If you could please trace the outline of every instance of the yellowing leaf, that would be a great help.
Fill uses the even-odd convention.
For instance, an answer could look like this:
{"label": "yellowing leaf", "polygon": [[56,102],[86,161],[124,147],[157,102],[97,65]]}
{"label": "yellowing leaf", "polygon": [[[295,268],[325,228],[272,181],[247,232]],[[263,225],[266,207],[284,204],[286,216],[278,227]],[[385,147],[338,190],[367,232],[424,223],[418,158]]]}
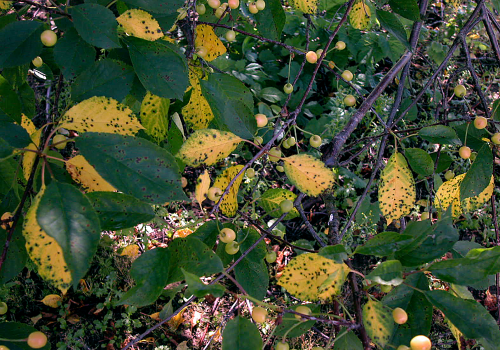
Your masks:
{"label": "yellowing leaf", "polygon": [[[35,134],[36,130],[37,132],[36,128],[31,119],[30,119],[23,114],[22,115],[21,126],[25,129],[30,136],[34,134]],[[34,141],[35,141],[35,140],[31,139]],[[37,141],[38,143],[38,140],[36,140]]]}
{"label": "yellowing leaf", "polygon": [[175,331],[184,321],[184,319],[183,315],[186,308],[184,308],[177,314],[170,319],[167,323],[171,331]]}
{"label": "yellowing leaf", "polygon": [[[190,87],[188,87],[187,91],[192,90],[189,102],[182,108],[182,112],[185,122],[188,123],[194,130],[205,129],[214,118],[213,113],[206,99],[202,94],[200,82],[200,78],[201,80],[204,73],[200,67],[190,67],[189,74]],[[203,79],[206,80],[209,76],[205,76]]]}
{"label": "yellowing leaf", "polygon": [[124,12],[124,13],[115,19],[118,21],[120,27],[122,27],[127,34],[143,39],[151,41],[154,41],[164,36],[160,27],[157,21],[152,16],[152,15],[145,11],[137,9],[132,9]]}
{"label": "yellowing leaf", "polygon": [[354,29],[364,30],[368,29],[370,24],[371,11],[367,4],[365,4],[364,0],[357,0],[353,6],[349,15],[349,21],[352,27],[356,28]]}
{"label": "yellowing leaf", "polygon": [[92,165],[89,164],[85,158],[81,155],[78,155],[73,158],[69,159],[66,163],[66,168],[73,180],[81,184],[88,192],[101,191],[116,191],[116,189],[99,175]]}
{"label": "yellowing leaf", "polygon": [[189,166],[197,166],[203,164],[212,165],[228,156],[242,140],[241,138],[229,132],[212,129],[202,129],[194,132],[184,143],[176,156]]}
{"label": "yellowing leaf", "polygon": [[[24,179],[28,180],[29,179],[37,154],[34,152],[29,151],[25,151],[23,155],[22,163]],[[31,138],[33,143],[29,144],[26,148],[27,149],[35,151],[37,150],[39,145],[43,129],[38,129],[35,133],[31,134]]]}
{"label": "yellowing leaf", "polygon": [[316,14],[319,1],[320,0],[290,0],[290,5],[297,10],[307,14]]}
{"label": "yellowing leaf", "polygon": [[379,205],[382,213],[385,217],[388,223],[398,219],[410,213],[416,200],[416,196],[415,183],[412,174],[404,157],[401,153],[396,152],[390,157],[386,166],[381,173],[379,187]]}
{"label": "yellowing leaf", "polygon": [[[259,204],[266,212],[269,215],[276,218],[280,217],[282,214],[280,207],[281,201],[288,200],[295,201],[297,195],[290,191],[282,188],[271,188],[261,195],[259,199]],[[284,220],[289,220],[299,216],[300,215],[297,209],[295,207],[285,216]]]}
{"label": "yellowing leaf", "polygon": [[205,199],[207,194],[210,187],[210,179],[209,175],[208,170],[204,169],[206,170],[198,177],[195,192],[195,197],[201,208],[202,204],[202,203]]}
{"label": "yellowing leaf", "polygon": [[39,275],[61,291],[64,295],[70,286],[72,279],[69,269],[64,259],[62,250],[56,240],[45,233],[40,226],[36,218],[36,213],[42,196],[44,192],[45,188],[43,187],[34,199],[26,215],[23,226],[23,234],[26,241],[26,249],[32,261],[37,267]]}
{"label": "yellowing leaf", "polygon": [[66,319],[68,323],[69,321],[69,323],[74,325],[75,324],[79,322],[80,322],[80,320],[79,316],[75,314],[73,314],[69,315]]}
{"label": "yellowing leaf", "polygon": [[156,312],[148,316],[150,317],[154,320],[156,321],[160,321],[160,312]]}
{"label": "yellowing leaf", "polygon": [[131,259],[136,259],[140,254],[139,246],[136,244],[133,244],[126,246],[122,251],[120,255],[129,257]]}
{"label": "yellowing leaf", "polygon": [[1,0],[0,3],[0,10],[7,10],[11,8],[14,2],[11,0]]}
{"label": "yellowing leaf", "polygon": [[168,118],[168,112],[170,104],[170,100],[154,95],[148,91],[142,102],[140,114],[141,123],[145,128],[147,134],[154,138],[157,143],[159,143],[167,137],[169,121]]}
{"label": "yellowing leaf", "polygon": [[184,228],[184,229],[177,230],[174,234],[174,238],[184,238],[194,232],[192,230],[188,228]]}
{"label": "yellowing leaf", "polygon": [[363,320],[363,324],[373,342],[377,343],[382,349],[389,342],[394,328],[394,323],[392,315],[392,310],[387,307],[380,302],[369,299],[367,303],[363,307],[362,316]]}
{"label": "yellowing leaf", "polygon": [[53,308],[57,308],[59,307],[61,302],[62,302],[62,297],[58,295],[54,294],[51,294],[46,296],[40,301],[45,305]]}
{"label": "yellowing leaf", "polygon": [[94,96],[74,106],[65,113],[61,119],[59,126],[71,130],[75,130],[79,132],[91,131],[96,132],[115,133],[123,135],[135,135],[139,130],[144,128],[138,121],[131,110],[126,106],[111,98],[100,96]]}
{"label": "yellowing leaf", "polygon": [[226,53],[226,48],[222,42],[216,34],[211,26],[203,24],[199,24],[196,28],[195,47],[204,47],[207,49],[207,53],[204,59],[209,62]]}
{"label": "yellowing leaf", "polygon": [[285,172],[290,181],[302,192],[310,196],[316,196],[329,189],[333,186],[335,179],[333,171],[325,166],[325,164],[321,161],[308,154],[299,154],[284,158],[284,164]]}
{"label": "yellowing leaf", "polygon": [[[222,200],[220,206],[221,212],[227,216],[231,217],[235,216],[238,208],[237,199],[237,195],[243,176],[239,176],[234,183],[231,188],[229,192]],[[216,179],[213,186],[220,188],[224,192],[227,187],[232,179],[243,169],[243,165],[236,165],[238,166],[233,166],[227,169],[220,175]]]}
{"label": "yellowing leaf", "polygon": [[315,253],[304,253],[292,259],[285,269],[282,275],[278,280],[278,284],[285,288],[290,293],[301,300],[316,301],[320,299],[328,299],[330,296],[339,294],[346,277],[350,270],[346,264],[341,264]]}
{"label": "yellowing leaf", "polygon": [[470,212],[481,208],[492,196],[494,188],[494,176],[492,175],[490,183],[485,190],[476,197],[467,198],[460,204],[460,186],[466,174],[458,175],[452,179],[443,183],[439,188],[435,195],[434,206],[439,209],[447,210],[450,205],[452,205],[452,217],[457,218],[464,212]]}

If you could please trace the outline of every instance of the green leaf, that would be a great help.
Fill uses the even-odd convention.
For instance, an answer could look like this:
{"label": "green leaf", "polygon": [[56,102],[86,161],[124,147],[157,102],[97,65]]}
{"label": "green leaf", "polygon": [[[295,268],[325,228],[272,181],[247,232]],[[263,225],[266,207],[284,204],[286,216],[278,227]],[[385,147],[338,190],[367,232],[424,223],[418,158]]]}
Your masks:
{"label": "green leaf", "polygon": [[[259,199],[259,204],[265,211],[269,215],[274,218],[278,218],[282,215],[280,207],[280,203],[284,200],[289,200],[294,201],[296,198],[298,196],[291,191],[285,189],[279,188],[272,188],[263,193]],[[284,220],[289,220],[294,218],[300,216],[300,215],[295,207],[285,216]]]}
{"label": "green leaf", "polygon": [[[13,322],[2,322],[0,325],[0,338],[16,340],[20,340],[28,338],[29,334],[38,330],[33,327],[23,323]],[[30,350],[34,349],[29,346],[26,341],[18,341],[12,342],[8,341],[0,340],[0,345],[6,346],[11,350]],[[40,348],[42,350],[48,350],[52,349],[49,341],[44,347]]]}
{"label": "green leaf", "polygon": [[[453,159],[450,157],[449,153],[441,151],[439,155],[438,165],[436,171],[436,173],[440,173],[449,168],[449,166],[453,163]],[[433,164],[436,160],[437,156],[437,152],[435,152],[430,154]],[[436,191],[439,186],[436,186],[435,189]]]}
{"label": "green leaf", "polygon": [[496,322],[488,311],[480,304],[475,301],[462,299],[442,290],[427,291],[425,295],[430,302],[437,308],[441,310],[446,317],[469,339],[475,339],[484,338],[489,345],[496,349],[500,343],[500,331]]}
{"label": "green leaf", "polygon": [[19,99],[20,99],[22,112],[25,115],[30,118],[34,117],[36,112],[36,100],[34,91],[27,82],[20,86],[17,92]]}
{"label": "green leaf", "polygon": [[[289,338],[294,338],[306,333],[314,326],[315,322],[314,320],[302,321],[298,320],[293,313],[284,312],[282,319],[282,323],[277,326],[275,332],[275,336],[279,337],[283,336],[286,332]],[[319,305],[311,304],[307,304],[313,314],[315,313],[319,313],[320,309]],[[300,305],[295,305],[290,308],[295,311]]]}
{"label": "green leaf", "polygon": [[[500,121],[500,99],[495,100],[492,105],[492,110],[491,112],[492,116],[495,121]],[[500,3],[499,1],[498,3]]]}
{"label": "green leaf", "polygon": [[237,316],[227,323],[222,335],[222,350],[261,350],[263,343],[259,330],[256,325],[249,320],[240,316]]}
{"label": "green leaf", "polygon": [[0,60],[0,68],[4,68],[17,66],[29,63],[42,51],[43,45],[40,39],[40,36],[44,28],[41,22],[30,20],[24,21],[16,21],[8,24],[0,30]]}
{"label": "green leaf", "polygon": [[1,71],[4,78],[8,80],[14,90],[19,89],[22,85],[26,83],[27,81],[28,72],[30,65],[29,63],[26,64],[9,68],[5,68]]}
{"label": "green leaf", "polygon": [[0,137],[4,140],[11,146],[17,148],[23,148],[27,146],[32,142],[30,136],[24,128],[18,124],[7,122],[0,122]]}
{"label": "green leaf", "polygon": [[202,282],[199,277],[194,274],[188,272],[182,268],[181,269],[184,275],[185,280],[188,285],[188,288],[185,294],[188,295],[194,295],[199,298],[201,298],[211,293],[214,297],[220,297],[225,293],[225,288],[218,284],[211,285],[207,285]]}
{"label": "green leaf", "polygon": [[[240,230],[237,234],[237,241],[240,242],[240,253],[244,252],[250,248],[261,236],[255,229],[251,228],[247,228]],[[262,261],[265,257],[267,253],[267,249],[265,241],[260,241],[258,245],[251,250],[245,257],[252,261],[257,262]]]}
{"label": "green leaf", "polygon": [[106,181],[122,192],[133,196],[145,202],[160,204],[174,200],[185,200],[186,197],[182,189],[178,167],[174,157],[164,149],[144,139],[116,134],[86,132],[76,140],[76,146],[87,160]]}
{"label": "green leaf", "polygon": [[392,10],[396,13],[410,20],[416,21],[420,20],[420,12],[419,7],[416,0],[389,0],[389,4]]}
{"label": "green leaf", "polygon": [[432,143],[443,144],[460,145],[461,143],[454,129],[450,127],[442,125],[431,126],[422,128],[419,132],[419,136],[424,139]]}
{"label": "green leaf", "polygon": [[383,285],[391,285],[395,286],[400,285],[403,281],[402,274],[403,268],[401,264],[398,260],[388,260],[379,264],[371,273],[366,276],[366,279],[370,280]]}
{"label": "green leaf", "polygon": [[408,50],[412,50],[407,39],[407,34],[405,29],[403,25],[400,21],[397,16],[390,12],[381,10],[377,10],[376,13],[378,19],[381,25],[391,34],[403,43]]}
{"label": "green leaf", "polygon": [[257,29],[261,34],[263,36],[269,39],[280,41],[282,31],[284,27],[286,20],[286,16],[282,5],[280,0],[267,0],[265,9],[262,11],[260,11],[254,16],[257,22]]}
{"label": "green leaf", "polygon": [[76,78],[71,87],[71,96],[74,101],[79,102],[94,96],[103,96],[113,98],[118,101],[123,100],[130,90],[135,76],[133,68],[121,62],[109,59],[105,59],[96,62],[84,71]]}
{"label": "green leaf", "polygon": [[72,185],[52,181],[47,187],[42,197],[36,214],[39,225],[49,236],[55,239],[62,249],[65,260],[69,268],[72,279],[72,283],[75,288],[88,269],[94,255],[97,250],[101,232],[97,215],[85,195]]}
{"label": "green leaf", "polygon": [[137,75],[139,79],[146,89],[155,95],[165,98],[174,98],[182,100],[184,94],[189,84],[187,63],[185,57],[179,54],[175,46],[163,40],[153,42],[133,37],[129,37],[124,40],[128,47],[131,59]]}
{"label": "green leaf", "polygon": [[12,189],[17,192],[19,188],[16,174],[20,170],[17,162],[12,158],[1,160],[1,158],[8,156],[12,153],[12,149],[7,143],[7,142],[0,138],[0,190],[0,194],[5,195]]}
{"label": "green leaf", "polygon": [[102,230],[117,230],[132,227],[140,223],[147,222],[155,217],[155,213],[150,204],[140,201],[134,197],[122,193],[110,192],[92,192],[87,195],[99,217]]}
{"label": "green leaf", "polygon": [[348,255],[343,244],[338,244],[337,245],[327,246],[321,248],[318,252],[318,254],[329,259],[333,260],[339,264],[344,262],[348,257]]}
{"label": "green leaf", "polygon": [[491,136],[483,129],[477,129],[470,123],[464,123],[453,127],[455,130],[463,145],[467,144],[471,149],[478,151],[487,143],[481,138],[488,138]]}
{"label": "green leaf", "polygon": [[[124,0],[125,3],[129,4],[142,9],[156,13],[162,14],[166,14],[175,12],[178,8],[182,7],[185,1],[183,0]],[[163,29],[169,29],[168,27]]]}
{"label": "green leaf", "polygon": [[389,342],[394,328],[394,324],[391,310],[381,302],[376,301],[369,299],[367,303],[363,307],[362,314],[363,324],[368,334],[374,343],[378,344],[382,349]]}
{"label": "green leaf", "polygon": [[259,94],[261,98],[268,101],[272,103],[276,103],[280,102],[283,97],[285,96],[284,93],[276,88],[272,87],[266,87],[261,90]]}
{"label": "green leaf", "polygon": [[2,112],[9,117],[14,121],[19,124],[21,123],[21,104],[18,96],[8,81],[0,74],[0,112]]}
{"label": "green leaf", "polygon": [[[335,340],[333,350],[363,350],[363,346],[361,341],[360,340],[353,331],[348,331],[347,334],[343,335]],[[338,334],[342,334],[346,329],[344,327]]]}
{"label": "green leaf", "polygon": [[419,148],[406,148],[405,151],[405,155],[413,171],[420,175],[425,176],[433,175],[432,174],[434,170],[434,163],[430,155],[425,151]]}
{"label": "green leaf", "polygon": [[390,255],[401,249],[401,248],[406,246],[413,241],[413,236],[408,234],[400,234],[396,232],[383,232],[378,234],[372,238],[366,243],[362,246],[357,246],[355,253],[366,255],[372,255],[376,256],[383,257]]}
{"label": "green leaf", "polygon": [[267,290],[269,286],[269,278],[267,264],[262,260],[256,262],[245,257],[237,264],[234,270],[236,279],[249,295],[259,300],[263,300],[266,295]]}
{"label": "green leaf", "polygon": [[243,138],[252,139],[256,129],[256,122],[253,113],[253,98],[250,91],[241,81],[236,78],[226,74],[220,74],[216,73],[209,76],[208,80],[200,80],[200,83],[203,95],[207,100],[211,107],[215,117],[216,124],[222,129],[226,129]]}
{"label": "green leaf", "polygon": [[[28,257],[25,246],[25,240],[22,234],[22,219],[20,219],[17,224],[12,237],[10,243],[6,258],[0,271],[0,285],[3,285],[18,275],[25,266]],[[0,247],[4,247],[8,232],[0,228]]]}
{"label": "green leaf", "polygon": [[476,158],[460,185],[460,202],[471,197],[476,197],[486,189],[490,184],[493,171],[493,155],[489,145],[485,143],[479,151]]}
{"label": "green leaf", "polygon": [[117,32],[118,23],[112,11],[104,6],[97,4],[86,3],[72,7],[70,10],[75,28],[83,39],[91,45],[106,49],[117,48],[121,47]]}
{"label": "green leaf", "polygon": [[93,65],[96,55],[96,51],[93,46],[87,43],[78,33],[75,28],[71,28],[57,43],[54,48],[54,57],[55,61],[61,70],[66,79],[69,80],[75,78],[82,72],[89,68]]}
{"label": "green leaf", "polygon": [[206,222],[190,235],[191,236],[199,239],[209,247],[213,247],[217,240],[220,231],[219,228],[222,229],[223,225],[215,219],[210,221]]}

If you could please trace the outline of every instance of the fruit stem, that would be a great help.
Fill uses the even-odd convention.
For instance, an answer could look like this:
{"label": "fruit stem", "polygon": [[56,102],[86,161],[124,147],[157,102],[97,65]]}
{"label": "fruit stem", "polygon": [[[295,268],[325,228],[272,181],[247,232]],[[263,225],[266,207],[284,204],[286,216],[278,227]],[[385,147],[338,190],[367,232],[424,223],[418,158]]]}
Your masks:
{"label": "fruit stem", "polygon": [[28,338],[22,339],[12,339],[4,338],[0,338],[0,341],[18,342],[27,342]]}

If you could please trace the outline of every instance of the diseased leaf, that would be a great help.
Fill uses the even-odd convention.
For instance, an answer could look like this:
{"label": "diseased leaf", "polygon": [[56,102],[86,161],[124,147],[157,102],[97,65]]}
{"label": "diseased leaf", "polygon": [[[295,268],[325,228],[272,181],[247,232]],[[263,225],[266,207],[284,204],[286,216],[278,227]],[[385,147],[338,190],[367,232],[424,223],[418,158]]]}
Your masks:
{"label": "diseased leaf", "polygon": [[138,9],[132,9],[126,11],[119,16],[116,20],[118,21],[120,27],[124,29],[125,33],[145,40],[154,41],[158,39],[163,37],[164,35],[157,21],[153,17],[152,15],[145,11]]}
{"label": "diseased leaf", "polygon": [[314,14],[317,12],[319,0],[290,0],[290,5],[294,8],[304,13],[309,14]]}
{"label": "diseased leaf", "polygon": [[126,256],[133,260],[134,260],[140,256],[140,252],[139,247],[137,244],[132,244],[125,247],[120,254],[120,256]]}
{"label": "diseased leaf", "polygon": [[349,14],[349,22],[353,28],[360,30],[364,30],[368,29],[370,25],[371,15],[371,11],[369,7],[364,0],[357,0],[354,4]]}
{"label": "diseased leaf", "polygon": [[434,170],[434,163],[430,155],[425,151],[419,148],[406,148],[405,151],[405,155],[412,169],[418,174],[424,176],[428,176],[433,174]]}
{"label": "diseased leaf", "polygon": [[169,125],[168,112],[170,105],[170,100],[154,95],[148,91],[142,102],[141,107],[140,117],[142,125],[146,128],[146,133],[152,137],[158,143],[159,143],[167,138]]}
{"label": "diseased leaf", "polygon": [[[293,201],[296,199],[297,195],[290,191],[282,188],[272,188],[263,193],[259,199],[259,204],[266,212],[269,215],[276,218],[281,217],[282,213],[280,209],[280,205],[283,200],[289,200]],[[299,216],[298,210],[294,207],[285,217],[284,220],[289,220]]]}
{"label": "diseased leaf", "polygon": [[41,301],[43,304],[52,308],[57,308],[61,305],[62,299],[62,297],[56,294],[52,294],[45,296]]}
{"label": "diseased leaf", "polygon": [[[37,154],[31,151],[25,151],[23,154],[22,167],[23,165],[23,174],[25,179],[28,180],[34,165]],[[30,136],[33,142],[28,145],[25,149],[36,151],[40,143],[40,140],[42,135],[43,129],[40,129]]]}
{"label": "diseased leaf", "polygon": [[207,53],[204,59],[209,62],[226,53],[226,48],[222,42],[216,34],[211,26],[203,24],[196,25],[195,42],[195,48],[202,47],[207,48]]}
{"label": "diseased leaf", "polygon": [[284,163],[285,172],[290,181],[302,192],[310,196],[317,196],[329,189],[333,186],[335,179],[333,171],[325,166],[325,164],[321,161],[308,154],[297,154],[283,159]]}
{"label": "diseased leaf", "polygon": [[[240,175],[236,180],[232,186],[229,192],[222,200],[220,206],[221,212],[227,216],[232,217],[236,215],[238,207],[237,198],[237,194],[241,183],[244,177]],[[213,186],[219,188],[224,192],[227,187],[232,179],[243,169],[243,165],[238,165],[227,168],[222,174],[218,176],[214,182]]]}
{"label": "diseased leaf", "polygon": [[212,129],[202,129],[194,132],[183,144],[177,155],[185,164],[192,166],[197,166],[203,164],[212,165],[228,156],[242,140],[241,138],[229,132]]}
{"label": "diseased leaf", "polygon": [[479,196],[483,191],[485,191],[490,184],[493,171],[493,154],[488,144],[485,144],[479,151],[474,162],[466,174],[460,185],[460,202],[468,198]]}
{"label": "diseased leaf", "polygon": [[82,155],[78,155],[68,160],[65,164],[67,170],[73,179],[73,180],[80,184],[85,188],[87,192],[100,191],[116,191],[116,189],[99,175],[99,174],[92,165],[90,165],[86,159]]}
{"label": "diseased leaf", "polygon": [[202,207],[202,203],[206,198],[206,196],[210,187],[210,177],[207,169],[205,169],[203,173],[198,177],[196,185],[195,193],[195,197],[198,202],[200,206],[200,208]]}
{"label": "diseased leaf", "polygon": [[382,257],[390,255],[394,253],[403,247],[409,244],[414,238],[410,235],[406,234],[402,234],[395,232],[383,232],[378,234],[369,240],[362,246],[357,246],[355,253],[360,254],[368,255],[372,255]]}
{"label": "diseased leaf", "polygon": [[394,328],[394,324],[392,316],[392,311],[386,306],[379,302],[369,299],[367,303],[363,307],[363,324],[372,341],[383,348],[389,342]]}
{"label": "diseased leaf", "polygon": [[200,79],[204,80],[208,79],[208,75],[203,76],[202,68],[190,66],[189,71],[189,79],[190,85],[186,91],[187,92],[191,91],[189,102],[182,108],[182,112],[185,122],[191,126],[195,130],[203,129],[207,128],[210,123],[214,118],[214,115],[210,106],[205,97],[203,96],[200,83]]}

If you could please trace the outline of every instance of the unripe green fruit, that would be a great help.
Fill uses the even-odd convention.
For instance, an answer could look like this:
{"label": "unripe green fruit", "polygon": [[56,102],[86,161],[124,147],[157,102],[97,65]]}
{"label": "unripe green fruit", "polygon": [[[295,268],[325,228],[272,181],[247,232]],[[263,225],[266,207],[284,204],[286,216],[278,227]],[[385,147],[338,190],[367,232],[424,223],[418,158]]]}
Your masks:
{"label": "unripe green fruit", "polygon": [[37,331],[30,333],[28,337],[27,343],[31,348],[38,349],[44,347],[47,343],[47,337],[44,333]]}
{"label": "unripe green fruit", "polygon": [[388,293],[392,290],[392,286],[390,285],[381,285],[380,288],[383,293]]}
{"label": "unripe green fruit", "polygon": [[290,212],[293,208],[294,206],[292,201],[287,199],[288,200],[283,200],[280,204],[280,208],[282,213],[286,213]]}
{"label": "unripe green fruit", "polygon": [[277,257],[277,256],[276,252],[272,251],[270,251],[266,254],[265,258],[268,263],[274,263],[276,261]]}
{"label": "unripe green fruit", "polygon": [[258,306],[259,307],[254,307],[252,311],[252,319],[257,323],[264,323],[266,319],[267,315],[267,310],[263,308]]}
{"label": "unripe green fruit", "polygon": [[290,147],[294,146],[296,143],[296,141],[295,137],[291,137],[287,139],[287,142]]}
{"label": "unripe green fruit", "polygon": [[467,146],[462,146],[459,150],[459,154],[461,158],[465,159],[469,159],[471,156],[471,149]]}
{"label": "unripe green fruit", "polygon": [[491,141],[496,145],[499,145],[500,143],[500,133],[496,133],[491,137]]}
{"label": "unripe green fruit", "polygon": [[316,49],[316,54],[318,58],[321,56],[324,51],[323,49],[318,49],[317,51]]}
{"label": "unripe green fruit", "polygon": [[[299,306],[294,310],[297,312],[306,315],[310,315],[311,313],[311,311],[309,307],[302,305],[300,306]],[[305,320],[299,315],[295,314],[295,318],[299,319],[300,320]]]}
{"label": "unripe green fruit", "polygon": [[280,149],[276,147],[274,147],[270,149],[269,154],[269,160],[272,162],[277,162],[281,156],[282,154]]}
{"label": "unripe green fruit", "polygon": [[455,173],[453,171],[449,170],[444,174],[445,179],[449,181],[450,180],[454,178],[455,177]]}
{"label": "unripe green fruit", "polygon": [[227,244],[234,241],[236,237],[235,231],[229,228],[223,228],[220,232],[219,237],[220,241]]}
{"label": "unripe green fruit", "polygon": [[258,145],[263,145],[264,140],[263,139],[262,137],[258,136],[257,135],[254,139],[254,143]]}
{"label": "unripe green fruit", "polygon": [[61,150],[65,148],[67,144],[67,140],[66,136],[59,134],[58,134],[53,137],[52,142],[55,148]]}
{"label": "unripe green fruit", "polygon": [[4,302],[0,302],[0,315],[3,315],[7,313],[8,309],[8,307],[6,303]]}
{"label": "unripe green fruit", "polygon": [[249,12],[253,14],[257,14],[259,10],[258,9],[255,2],[253,2],[248,5]]}
{"label": "unripe green fruit", "polygon": [[255,170],[252,168],[248,168],[246,171],[246,175],[248,178],[252,178],[255,177]]}
{"label": "unripe green fruit", "polygon": [[39,66],[40,68],[43,64],[43,61],[41,57],[38,56],[32,60],[33,65],[38,68]]}
{"label": "unripe green fruit", "polygon": [[217,187],[210,187],[207,194],[207,198],[215,202],[216,202],[219,200],[223,193],[221,189]]}
{"label": "unripe green fruit", "polygon": [[341,75],[341,76],[344,80],[349,81],[353,80],[353,73],[351,71],[347,70],[345,70]]}
{"label": "unripe green fruit", "polygon": [[176,11],[179,13],[177,17],[177,21],[178,19],[179,21],[184,19],[187,15],[188,14],[187,9],[183,8],[181,8]]}
{"label": "unripe green fruit", "polygon": [[225,252],[230,255],[232,255],[236,254],[239,250],[239,245],[237,242],[233,241],[228,243],[227,243],[225,247]]}
{"label": "unripe green fruit", "polygon": [[276,350],[289,350],[290,348],[289,349],[289,344],[285,342],[281,342],[281,341],[277,343],[276,342],[275,349]]}
{"label": "unripe green fruit", "polygon": [[470,156],[470,160],[472,161],[476,161],[475,160],[477,156],[477,152],[472,152]]}
{"label": "unripe green fruit", "polygon": [[276,165],[276,170],[279,172],[284,172],[284,167],[280,165],[278,165],[277,167]]}
{"label": "unripe green fruit", "polygon": [[467,92],[465,86],[460,84],[461,85],[456,85],[454,88],[454,92],[457,97],[461,98],[465,96]]}
{"label": "unripe green fruit", "polygon": [[196,10],[199,15],[204,15],[206,12],[206,6],[203,4],[197,4],[196,6]]}
{"label": "unripe green fruit", "polygon": [[425,211],[421,214],[421,218],[422,222],[424,220],[428,220],[430,216],[429,212]]}
{"label": "unripe green fruit", "polygon": [[406,323],[408,319],[408,316],[405,310],[401,308],[397,307],[399,308],[395,308],[392,313],[393,317],[395,323],[400,324],[400,325]]}
{"label": "unripe green fruit", "polygon": [[432,344],[429,338],[425,336],[421,335],[418,335],[411,340],[410,345],[411,350],[431,350]]}
{"label": "unripe green fruit", "polygon": [[257,9],[260,11],[264,10],[266,6],[266,4],[264,0],[259,0],[255,2]]}
{"label": "unripe green fruit", "polygon": [[43,44],[44,45],[48,47],[50,47],[54,46],[57,42],[57,35],[51,30],[46,30],[41,33],[41,37],[40,37]]}
{"label": "unripe green fruit", "polygon": [[208,0],[207,2],[210,7],[214,9],[217,9],[220,5],[220,0]]}
{"label": "unripe green fruit", "polygon": [[356,103],[356,98],[352,95],[347,95],[344,99],[344,104],[349,107],[354,106]]}
{"label": "unripe green fruit", "polygon": [[290,146],[287,139],[286,139],[282,142],[281,146],[286,149],[289,149],[290,147]]}
{"label": "unripe green fruit", "polygon": [[405,345],[399,345],[397,349],[398,350],[411,350],[410,348]]}
{"label": "unripe green fruit", "polygon": [[294,88],[292,84],[288,83],[286,84],[285,84],[283,89],[286,94],[291,94],[293,92]]}
{"label": "unripe green fruit", "polygon": [[228,0],[228,4],[231,9],[235,9],[239,7],[239,0]]}
{"label": "unripe green fruit", "polygon": [[312,64],[315,64],[317,61],[318,57],[315,51],[310,51],[306,53],[306,61]]}
{"label": "unripe green fruit", "polygon": [[316,148],[321,146],[322,140],[320,136],[318,135],[314,135],[310,138],[309,142],[312,147]]}
{"label": "unripe green fruit", "polygon": [[231,42],[235,40],[236,34],[236,32],[232,30],[231,30],[227,32],[226,33],[225,37],[227,41]]}
{"label": "unripe green fruit", "polygon": [[268,122],[267,116],[263,114],[259,113],[260,114],[256,114],[255,117],[257,125],[257,127],[261,128],[262,127],[266,126]]}
{"label": "unripe green fruit", "polygon": [[342,41],[338,41],[335,46],[334,48],[338,50],[343,50],[347,47],[346,46],[345,42]]}
{"label": "unripe green fruit", "polygon": [[474,124],[475,128],[480,130],[486,128],[486,127],[488,123],[487,119],[484,117],[476,117],[474,121]]}

